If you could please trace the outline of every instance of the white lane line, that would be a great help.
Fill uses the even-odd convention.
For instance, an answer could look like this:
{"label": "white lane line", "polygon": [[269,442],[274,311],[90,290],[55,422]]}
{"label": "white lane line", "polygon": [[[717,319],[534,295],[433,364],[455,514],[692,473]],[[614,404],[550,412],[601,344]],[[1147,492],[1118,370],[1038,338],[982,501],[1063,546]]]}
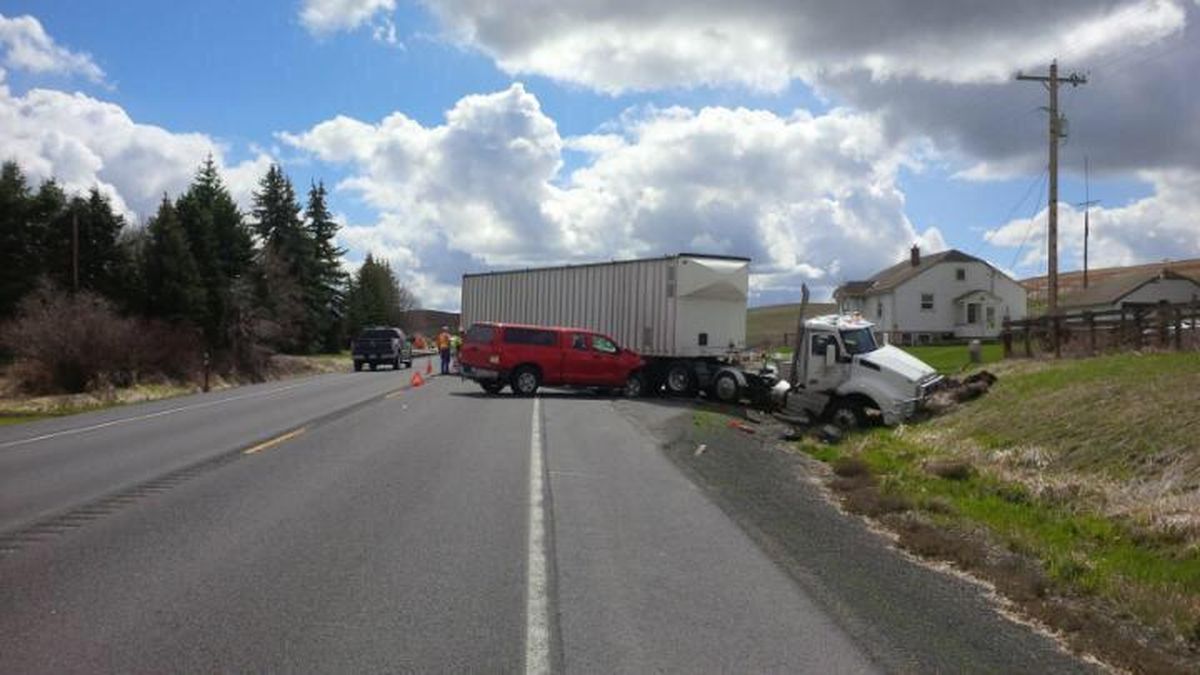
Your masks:
{"label": "white lane line", "polygon": [[193,404],[151,413],[80,427],[72,428],[29,438],[0,443],[0,449],[8,448],[47,440],[60,437],[80,434],[105,428],[169,415],[190,410],[205,408],[250,398],[270,396],[311,384],[313,382],[305,382],[275,389],[265,392],[257,392],[211,401]]}
{"label": "white lane line", "polygon": [[525,673],[530,674],[550,674],[550,632],[546,543],[544,525],[544,505],[543,456],[540,408],[540,398],[535,397],[533,404],[530,454],[530,498],[527,567],[525,658]]}

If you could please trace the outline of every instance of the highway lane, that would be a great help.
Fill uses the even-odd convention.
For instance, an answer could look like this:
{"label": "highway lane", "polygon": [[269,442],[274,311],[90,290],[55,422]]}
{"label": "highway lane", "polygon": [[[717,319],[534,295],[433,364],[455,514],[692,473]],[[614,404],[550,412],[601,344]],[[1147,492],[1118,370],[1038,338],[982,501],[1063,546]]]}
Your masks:
{"label": "highway lane", "polygon": [[[0,534],[8,533],[55,514],[169,472],[272,437],[324,415],[367,401],[408,384],[412,370],[320,375],[125,406],[90,413],[0,428]],[[424,373],[425,359],[417,359],[413,367]]]}
{"label": "highway lane", "polygon": [[[986,666],[1072,665],[1046,639],[998,617],[964,584],[906,562],[883,547],[848,538],[845,556],[891,556],[941,593],[912,610],[937,613],[946,623],[941,643],[887,645],[894,658],[883,659],[840,612],[793,580],[730,519],[663,457],[646,425],[626,414],[630,405],[659,420],[679,411],[651,402],[627,403],[549,392],[538,400],[481,396],[475,386],[450,378],[435,378],[425,387],[373,400],[285,441],[229,461],[160,491],[148,492],[0,555],[0,672],[321,671],[526,672],[540,657],[555,672],[865,672],[937,662],[927,651],[951,642]],[[529,647],[528,618],[543,606],[549,633],[544,655]],[[530,589],[529,577],[541,564],[548,576],[546,587]],[[532,509],[537,474],[543,481],[545,503]],[[530,537],[536,512],[545,537]],[[998,641],[979,631],[1000,631]],[[911,601],[900,591],[891,601]]]}

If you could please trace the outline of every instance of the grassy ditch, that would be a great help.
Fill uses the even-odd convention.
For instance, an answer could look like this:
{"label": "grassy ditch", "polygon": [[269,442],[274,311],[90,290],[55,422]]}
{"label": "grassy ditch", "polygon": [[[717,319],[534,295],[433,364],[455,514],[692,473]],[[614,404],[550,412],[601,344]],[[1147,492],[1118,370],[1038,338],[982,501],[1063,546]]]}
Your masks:
{"label": "grassy ditch", "polygon": [[1200,440],[1198,420],[1200,361],[1196,354],[1123,355],[1086,360],[999,365],[1000,381],[988,395],[929,423],[894,429],[878,429],[850,437],[837,447],[803,440],[799,448],[833,467],[832,487],[850,510],[877,518],[899,534],[901,544],[921,554],[949,560],[989,580],[1031,615],[1065,633],[1076,646],[1136,672],[1169,672],[1200,667]]}

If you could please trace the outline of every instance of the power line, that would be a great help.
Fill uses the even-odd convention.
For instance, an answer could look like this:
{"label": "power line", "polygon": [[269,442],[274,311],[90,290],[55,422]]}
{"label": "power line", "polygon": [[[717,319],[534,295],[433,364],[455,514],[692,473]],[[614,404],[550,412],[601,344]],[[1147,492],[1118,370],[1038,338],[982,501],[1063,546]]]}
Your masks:
{"label": "power line", "polygon": [[1016,270],[1016,264],[1025,245],[1032,233],[1033,228],[1036,223],[1037,213],[1044,189],[1046,180],[1048,176],[1048,170],[1039,176],[1038,182],[1041,186],[1039,190],[1038,196],[1033,203],[1034,210],[1029,217],[1029,223],[1026,229],[1026,232],[1014,254],[1013,260],[1010,264],[1009,269]]}

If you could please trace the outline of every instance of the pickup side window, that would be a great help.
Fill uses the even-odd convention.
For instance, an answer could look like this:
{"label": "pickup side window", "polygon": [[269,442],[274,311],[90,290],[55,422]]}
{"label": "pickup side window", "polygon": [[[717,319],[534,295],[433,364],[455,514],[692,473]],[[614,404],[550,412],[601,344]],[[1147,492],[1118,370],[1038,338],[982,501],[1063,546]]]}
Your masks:
{"label": "pickup side window", "polygon": [[572,348],[576,350],[588,350],[586,336],[582,334],[572,334],[571,343]]}
{"label": "pickup side window", "polygon": [[534,346],[553,347],[558,345],[557,333],[553,331],[537,329],[509,327],[505,331],[504,338],[504,342],[508,344],[520,344]]}
{"label": "pickup side window", "polygon": [[599,352],[610,354],[615,354],[619,351],[617,346],[610,340],[601,336],[592,336],[592,341],[593,349]]}
{"label": "pickup side window", "polygon": [[478,343],[489,344],[493,341],[495,328],[489,325],[477,325],[472,326],[468,331],[465,340],[468,343]]}

